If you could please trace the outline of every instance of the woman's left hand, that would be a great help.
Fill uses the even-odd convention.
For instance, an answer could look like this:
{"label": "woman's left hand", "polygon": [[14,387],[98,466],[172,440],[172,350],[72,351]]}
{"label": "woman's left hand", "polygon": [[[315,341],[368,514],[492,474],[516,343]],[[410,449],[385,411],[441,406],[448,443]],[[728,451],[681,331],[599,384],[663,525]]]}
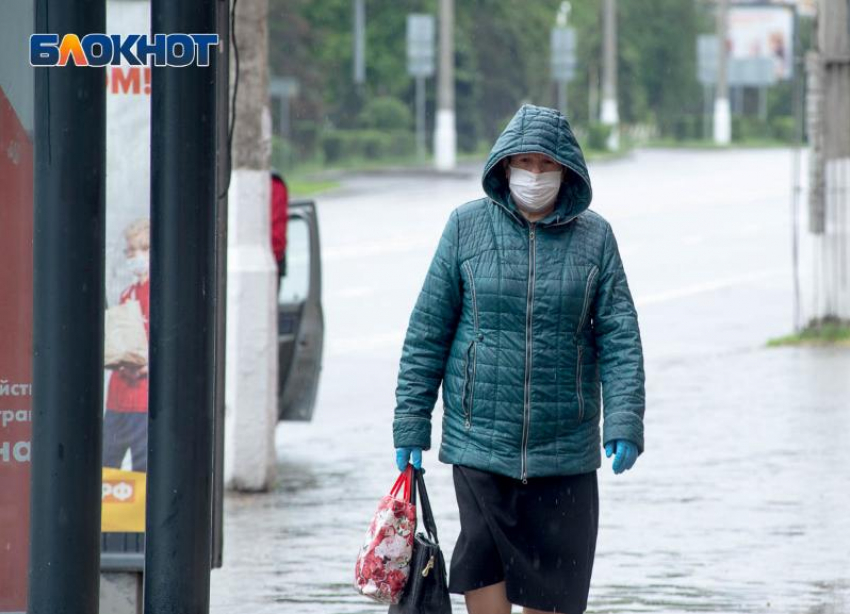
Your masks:
{"label": "woman's left hand", "polygon": [[605,447],[606,453],[606,457],[610,458],[614,453],[614,459],[612,467],[615,474],[619,474],[632,468],[636,461],[638,456],[638,447],[633,443],[626,440],[617,440],[608,443]]}

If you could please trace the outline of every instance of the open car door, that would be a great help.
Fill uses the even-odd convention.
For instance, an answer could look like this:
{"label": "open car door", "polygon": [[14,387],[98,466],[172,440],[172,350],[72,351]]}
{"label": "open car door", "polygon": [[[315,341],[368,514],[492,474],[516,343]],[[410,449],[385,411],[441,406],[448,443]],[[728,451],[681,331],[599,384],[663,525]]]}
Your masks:
{"label": "open car door", "polygon": [[316,399],[323,352],[324,332],[324,323],[321,299],[321,268],[319,234],[315,203],[311,201],[290,201],[287,232],[286,273],[281,282],[278,295],[278,411],[280,420],[310,421],[312,417]]}

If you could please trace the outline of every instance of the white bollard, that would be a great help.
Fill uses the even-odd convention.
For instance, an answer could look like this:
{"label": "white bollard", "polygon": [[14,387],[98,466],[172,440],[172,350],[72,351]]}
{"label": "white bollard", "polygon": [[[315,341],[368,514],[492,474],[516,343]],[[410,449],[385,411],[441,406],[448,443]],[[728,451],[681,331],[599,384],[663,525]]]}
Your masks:
{"label": "white bollard", "polygon": [[606,98],[602,100],[600,120],[602,124],[610,126],[611,130],[606,141],[606,146],[609,151],[618,151],[620,143],[619,132],[619,117],[617,100],[612,98]]}
{"label": "white bollard", "polygon": [[270,175],[268,171],[233,169],[228,198],[228,261],[225,402],[225,438],[224,477],[227,488],[252,491],[266,490],[272,486],[276,461],[274,438],[277,418],[277,268],[271,249],[270,212]]}
{"label": "white bollard", "polygon": [[716,98],[714,104],[713,128],[714,142],[719,145],[728,145],[731,141],[731,119],[730,102],[728,98]]}
{"label": "white bollard", "polygon": [[437,111],[434,138],[435,166],[439,170],[453,170],[456,166],[456,131],[455,112],[452,110],[441,109]]}

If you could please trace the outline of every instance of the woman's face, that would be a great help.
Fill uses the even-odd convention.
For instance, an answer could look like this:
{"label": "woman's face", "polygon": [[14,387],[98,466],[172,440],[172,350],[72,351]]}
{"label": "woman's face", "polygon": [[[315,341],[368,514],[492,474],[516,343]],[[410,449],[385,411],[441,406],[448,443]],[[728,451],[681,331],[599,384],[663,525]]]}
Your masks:
{"label": "woman's face", "polygon": [[510,167],[515,167],[537,174],[547,172],[562,170],[562,166],[557,162],[547,155],[540,153],[523,153],[515,155],[510,158],[508,167],[506,171],[508,177],[510,177]]}

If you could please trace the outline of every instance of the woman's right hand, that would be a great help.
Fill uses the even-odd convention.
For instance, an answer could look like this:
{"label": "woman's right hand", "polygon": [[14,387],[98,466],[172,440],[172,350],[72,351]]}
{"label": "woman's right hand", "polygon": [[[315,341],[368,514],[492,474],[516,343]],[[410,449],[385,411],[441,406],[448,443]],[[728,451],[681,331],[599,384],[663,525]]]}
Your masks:
{"label": "woman's right hand", "polygon": [[415,469],[421,469],[422,457],[422,448],[396,448],[396,461],[399,471],[404,471],[410,461],[412,463]]}

